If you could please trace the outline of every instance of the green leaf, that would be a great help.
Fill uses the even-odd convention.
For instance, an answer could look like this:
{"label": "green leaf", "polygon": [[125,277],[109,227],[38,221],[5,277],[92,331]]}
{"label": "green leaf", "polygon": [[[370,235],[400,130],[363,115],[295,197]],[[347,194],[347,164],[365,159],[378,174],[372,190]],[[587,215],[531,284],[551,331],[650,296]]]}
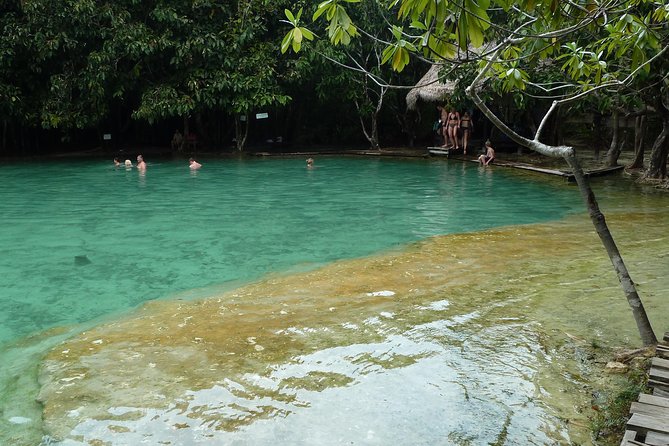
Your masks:
{"label": "green leaf", "polygon": [[332,0],[328,0],[324,2],[323,2],[319,5],[317,9],[314,13],[312,17],[312,21],[316,21],[322,14],[327,12],[331,9],[330,7],[332,3]]}
{"label": "green leaf", "polygon": [[382,55],[382,62],[380,63],[384,64],[386,63],[393,57],[396,47],[392,45],[389,45],[383,50]]}
{"label": "green leaf", "polygon": [[308,29],[304,27],[301,27],[299,28],[306,39],[311,41],[312,40],[313,40],[315,36],[313,32],[312,32]]}
{"label": "green leaf", "polygon": [[294,29],[291,29],[285,36],[282,41],[281,48],[281,53],[285,53],[291,45],[293,39]]}
{"label": "green leaf", "polygon": [[299,44],[301,44],[303,36],[302,32],[301,32],[300,28],[295,28],[293,34],[293,40]]}

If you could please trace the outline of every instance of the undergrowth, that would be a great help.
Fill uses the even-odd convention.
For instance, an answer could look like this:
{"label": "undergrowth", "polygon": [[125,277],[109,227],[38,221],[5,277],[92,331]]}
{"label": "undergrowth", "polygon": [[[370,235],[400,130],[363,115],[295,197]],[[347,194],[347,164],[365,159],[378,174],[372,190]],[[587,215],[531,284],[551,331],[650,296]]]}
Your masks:
{"label": "undergrowth", "polygon": [[592,402],[596,414],[591,421],[591,427],[594,444],[600,446],[619,445],[625,431],[626,424],[630,416],[629,411],[632,402],[636,401],[640,393],[648,393],[647,382],[647,369],[648,361],[644,361],[637,367],[631,367],[623,378],[623,383],[620,390],[605,397],[601,403]]}

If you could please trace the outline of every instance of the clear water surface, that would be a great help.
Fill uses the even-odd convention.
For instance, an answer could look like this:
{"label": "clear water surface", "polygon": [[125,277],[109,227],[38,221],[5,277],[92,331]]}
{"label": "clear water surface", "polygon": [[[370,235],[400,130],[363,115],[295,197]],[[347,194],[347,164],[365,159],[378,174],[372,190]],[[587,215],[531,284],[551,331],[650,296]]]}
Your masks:
{"label": "clear water surface", "polygon": [[[154,299],[188,299],[207,296],[248,283],[273,273],[282,274],[311,270],[338,260],[356,258],[398,248],[433,235],[470,232],[496,227],[556,220],[583,209],[575,187],[556,181],[526,181],[513,171],[445,160],[404,160],[324,157],[317,159],[315,169],[306,169],[303,158],[202,160],[204,168],[192,173],[184,161],[149,160],[147,173],[115,167],[101,160],[75,160],[9,164],[0,169],[0,248],[0,360],[1,406],[0,439],[39,438],[34,401],[38,389],[33,367],[65,327],[75,329],[114,316]],[[452,386],[446,393],[460,390],[462,373],[471,367],[466,357],[448,354],[415,364]],[[411,381],[412,369],[405,366],[367,381],[370,394]],[[313,410],[286,420],[308,428],[310,417],[328,416],[339,403],[329,392],[322,392],[323,399],[311,401]],[[339,440],[375,444],[379,437],[356,429],[356,411],[336,418],[350,428]],[[253,436],[261,442],[287,436],[293,426],[276,427],[266,422],[255,425]],[[424,419],[420,412],[406,416],[398,412],[384,423],[385,435],[396,435],[392,428],[413,429],[415,419]],[[431,383],[416,379],[414,410],[419,410],[434,396]],[[462,411],[452,426],[443,424],[444,432],[475,423],[472,412]],[[415,349],[411,330],[389,341],[397,348]],[[504,424],[505,406],[519,404],[511,397],[500,406],[482,406],[481,412],[497,413]],[[532,392],[531,382],[509,376],[507,386]],[[371,342],[359,345],[360,355],[371,355],[384,345]],[[387,403],[371,397],[360,406],[382,411]],[[532,364],[532,355],[515,352],[518,362]],[[486,436],[494,440],[505,427],[499,426]],[[276,375],[296,373],[286,364]],[[464,434],[447,444],[466,444]],[[319,361],[317,352],[299,361]],[[395,411],[407,401],[398,399],[392,406]],[[453,361],[453,368],[443,369],[442,361]],[[328,431],[323,429],[321,442],[328,443]],[[514,326],[508,335],[523,336]],[[23,341],[29,337],[38,338],[39,342]],[[434,328],[428,324],[424,328],[431,334]],[[331,364],[334,370],[347,364]],[[338,350],[323,349],[325,355]]]}
{"label": "clear water surface", "polygon": [[145,301],[184,293],[196,297],[200,288],[244,283],[273,272],[304,270],[339,259],[360,257],[433,235],[474,231],[493,227],[558,219],[581,206],[575,189],[519,180],[502,169],[494,171],[463,163],[349,158],[322,158],[311,171],[298,159],[204,160],[205,167],[193,174],[183,161],[157,161],[150,164],[145,175],[99,161],[74,161],[6,165],[0,172],[0,214],[3,220],[0,230],[0,305],[0,342],[6,342],[55,326],[80,323],[133,307]]}

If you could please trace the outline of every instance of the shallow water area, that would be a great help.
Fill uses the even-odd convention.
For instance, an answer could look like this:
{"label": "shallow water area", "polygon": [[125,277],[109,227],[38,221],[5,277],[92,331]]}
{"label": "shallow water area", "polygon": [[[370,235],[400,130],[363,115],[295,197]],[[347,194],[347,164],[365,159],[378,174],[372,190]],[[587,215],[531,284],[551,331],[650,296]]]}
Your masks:
{"label": "shallow water area", "polygon": [[[37,335],[18,351],[34,346],[33,363],[46,348],[50,350],[41,368],[39,398],[44,405],[44,428],[51,441],[62,438],[62,444],[201,444],[333,444],[549,444],[588,443],[587,419],[590,402],[585,390],[597,385],[588,367],[574,359],[575,351],[587,348],[592,338],[604,345],[637,345],[634,324],[606,257],[586,217],[579,213],[550,223],[482,229],[562,217],[580,207],[572,188],[539,179],[537,197],[504,171],[432,162],[369,163],[360,171],[355,160],[332,160],[332,170],[304,172],[301,159],[279,161],[321,187],[310,188],[307,207],[294,207],[285,215],[272,215],[272,221],[303,213],[317,222],[305,232],[318,232],[305,247],[294,238],[288,238],[305,261],[292,259],[261,280],[237,287],[214,280],[173,292],[177,298],[148,302],[132,313],[93,326],[61,343],[68,329]],[[632,212],[619,204],[625,192],[604,182],[599,186],[613,212],[607,215],[658,331],[668,325],[661,298],[669,288],[667,281],[666,199],[652,194],[640,196]],[[342,175],[350,189],[353,178],[373,178],[367,189],[381,188],[385,193],[328,198],[344,192],[333,180]],[[339,214],[350,214],[353,224],[329,229],[319,201]],[[13,428],[28,425],[26,414],[4,410]],[[205,268],[224,270],[226,260],[214,265],[216,255],[204,253]],[[290,191],[294,183],[280,194],[280,203],[298,203]],[[344,229],[340,251],[327,237]],[[204,226],[211,226],[226,207],[220,204]],[[500,203],[499,196],[513,195],[514,190],[523,196]],[[369,214],[394,216],[369,223]],[[263,238],[261,232],[246,239],[248,246]],[[429,179],[412,184],[417,170]],[[477,197],[478,204],[462,201],[469,193]],[[305,220],[289,220],[304,232]],[[415,192],[393,201],[407,187]],[[243,206],[229,204],[237,218]],[[180,166],[166,163],[172,177]],[[477,205],[488,205],[488,212],[478,213]],[[291,233],[285,225],[273,235]],[[229,218],[226,230],[237,236]],[[252,272],[238,282],[251,282]],[[202,174],[185,180],[200,182]],[[149,177],[135,185],[145,188]],[[499,220],[479,217],[499,214]],[[268,198],[267,207],[278,207]]]}
{"label": "shallow water area", "polygon": [[[144,438],[176,444],[195,444],[215,439],[223,444],[389,444],[549,444],[588,443],[589,391],[595,383],[587,364],[579,364],[574,351],[586,348],[593,337],[603,344],[635,345],[633,320],[627,312],[617,317],[601,308],[624,307],[605,257],[595,258],[583,247],[598,242],[584,221],[575,218],[557,225],[537,225],[456,236],[436,237],[403,251],[365,259],[340,262],[309,273],[272,278],[201,302],[152,302],[132,317],[98,327],[63,344],[49,355],[42,375],[46,428],[58,438],[69,437],[87,444],[104,439],[115,444],[131,444]],[[641,275],[640,281],[647,289],[667,289],[667,280],[656,276],[666,263]],[[652,311],[660,303],[650,295],[646,302]],[[666,325],[669,320],[653,311],[655,321]],[[609,281],[611,288],[596,285]]]}

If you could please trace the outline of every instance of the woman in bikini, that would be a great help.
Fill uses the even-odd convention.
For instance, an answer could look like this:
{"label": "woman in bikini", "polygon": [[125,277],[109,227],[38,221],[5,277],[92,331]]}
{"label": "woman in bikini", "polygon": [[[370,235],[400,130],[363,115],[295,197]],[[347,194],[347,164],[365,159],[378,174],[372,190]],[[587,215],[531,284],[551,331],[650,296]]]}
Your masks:
{"label": "woman in bikini", "polygon": [[446,126],[447,138],[450,143],[456,150],[459,149],[458,138],[458,129],[460,126],[460,114],[452,108],[447,115],[447,124]]}
{"label": "woman in bikini", "polygon": [[467,155],[468,142],[470,138],[471,133],[473,129],[473,121],[471,116],[468,111],[465,111],[462,116],[460,123],[460,128],[462,129],[462,133],[463,153]]}

